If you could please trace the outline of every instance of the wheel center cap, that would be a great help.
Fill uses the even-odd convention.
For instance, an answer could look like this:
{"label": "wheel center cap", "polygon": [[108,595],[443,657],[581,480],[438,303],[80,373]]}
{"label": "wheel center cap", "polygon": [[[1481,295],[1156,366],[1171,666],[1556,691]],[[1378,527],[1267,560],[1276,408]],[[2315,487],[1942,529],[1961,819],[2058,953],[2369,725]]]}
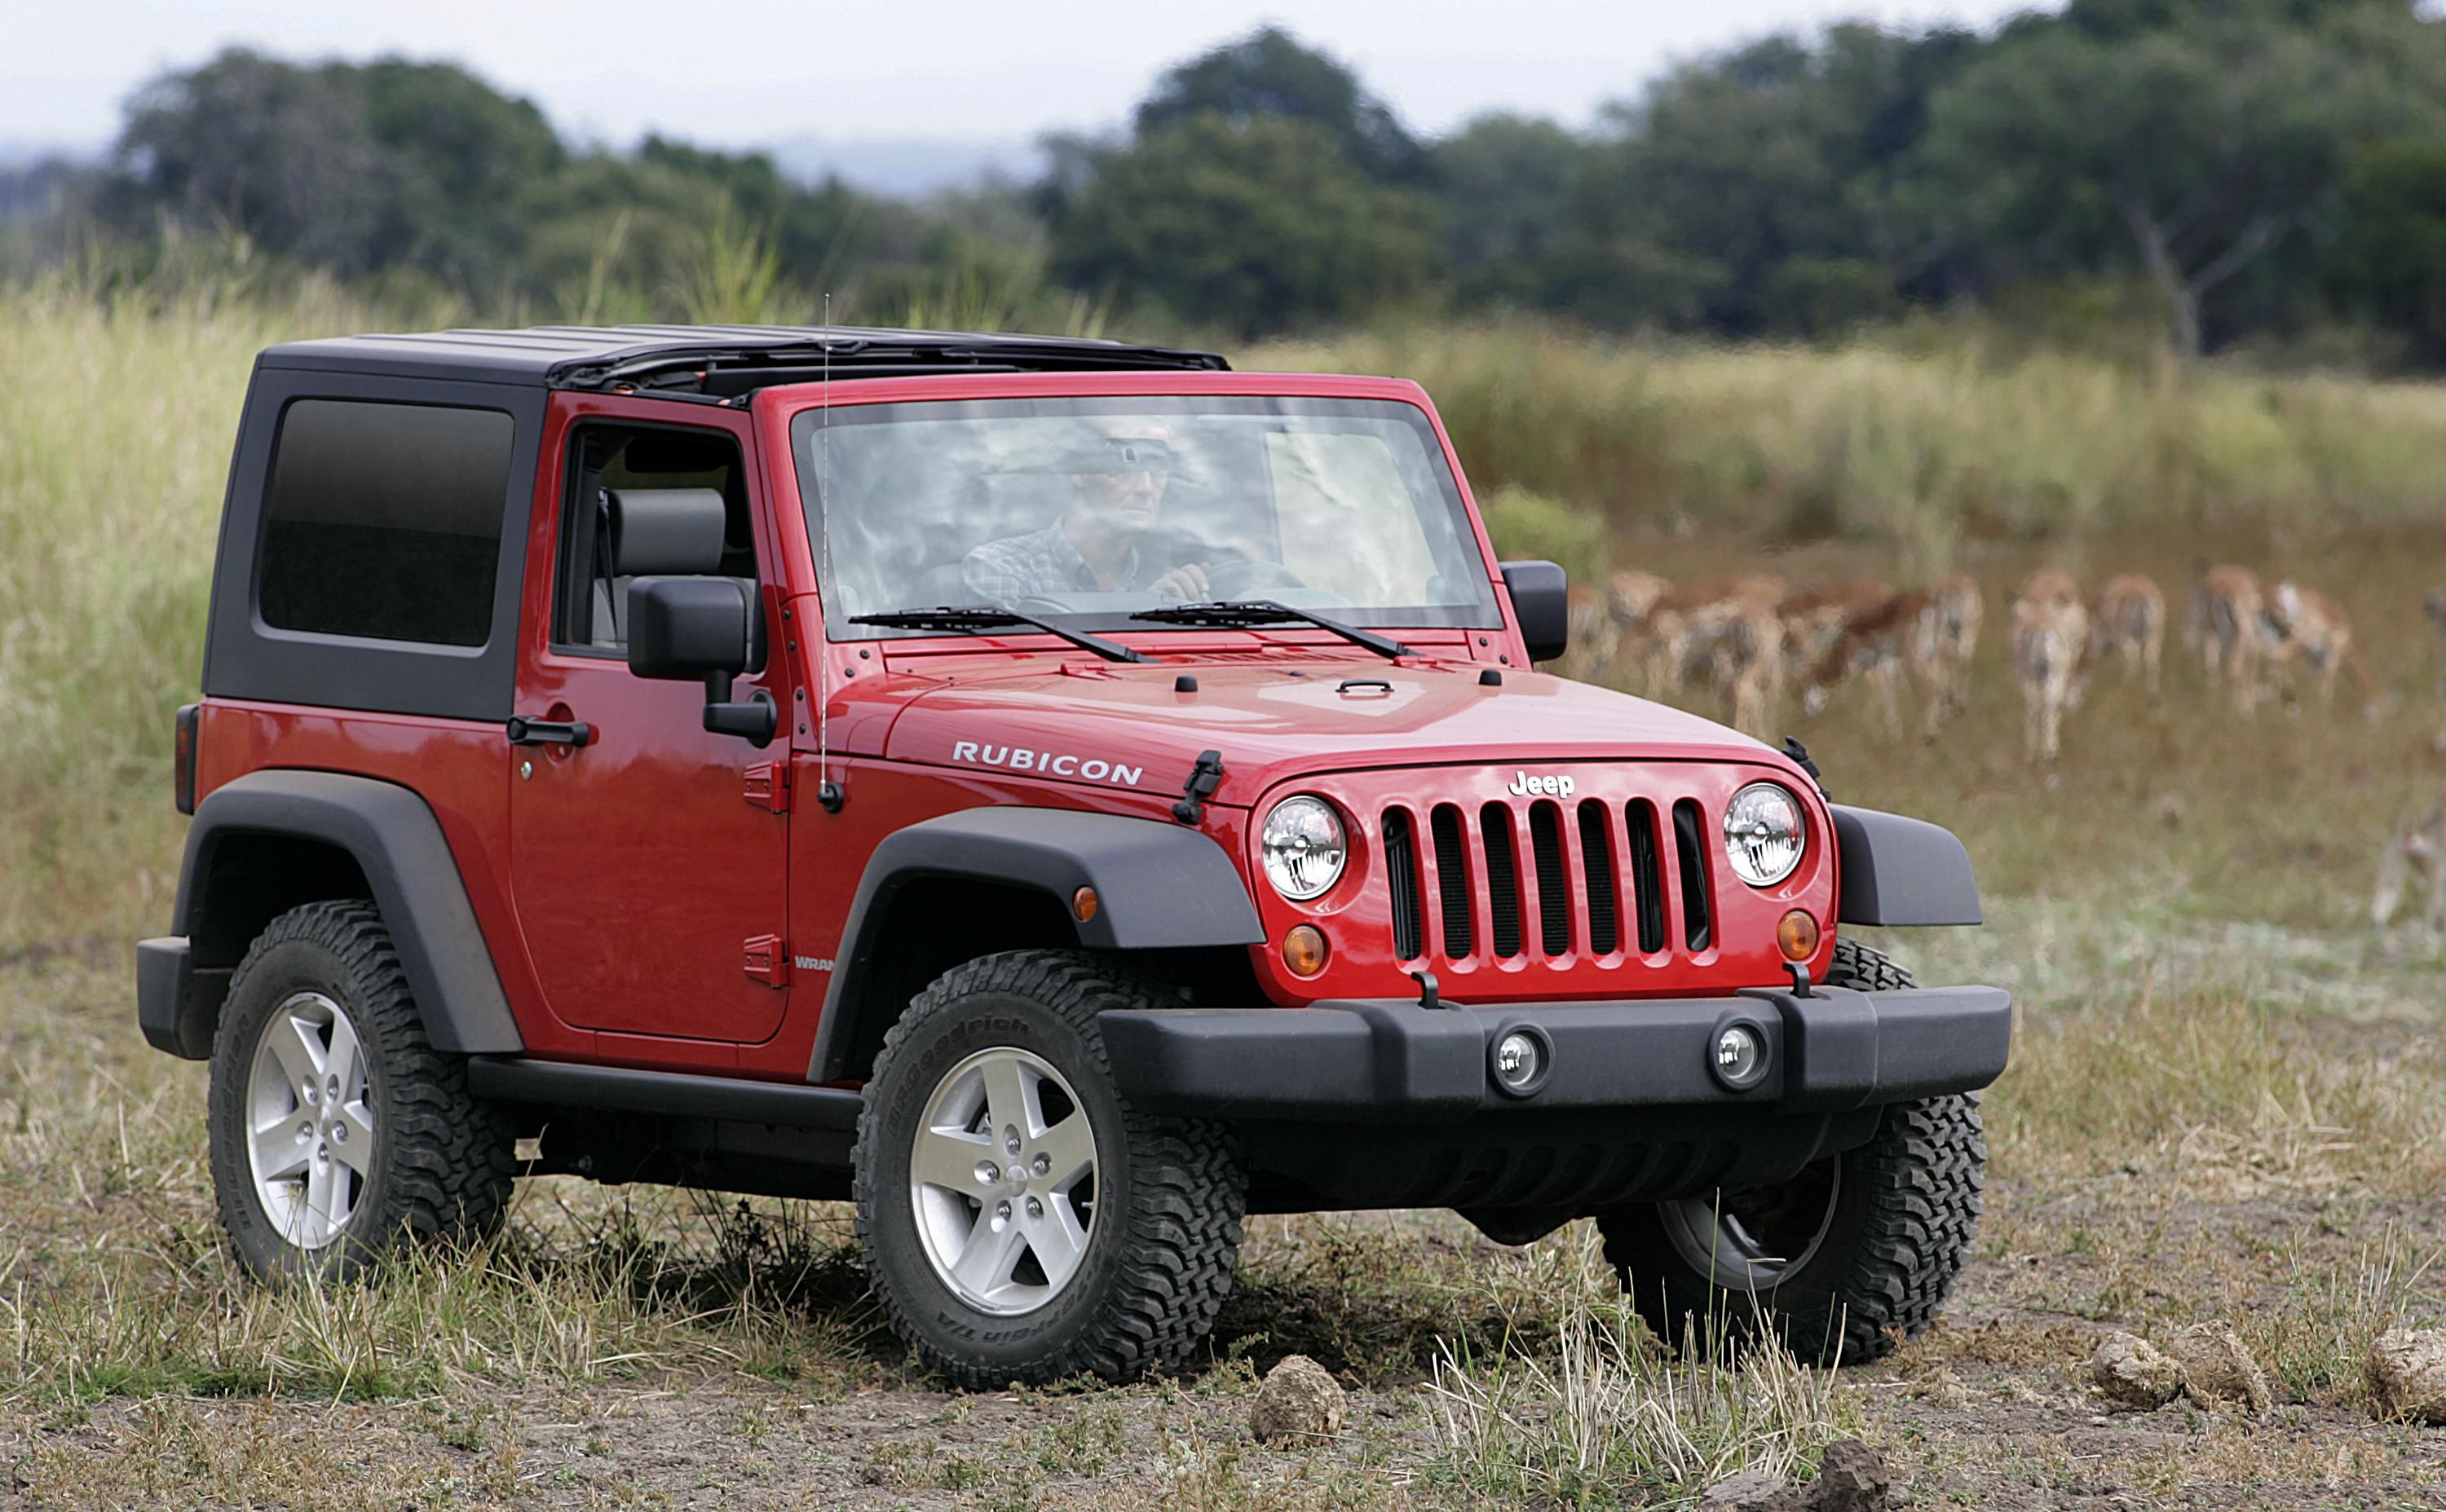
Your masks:
{"label": "wheel center cap", "polygon": [[1007,1180],[1014,1185],[1025,1185],[1027,1179],[1027,1172],[1025,1166],[1013,1163],[1007,1171]]}

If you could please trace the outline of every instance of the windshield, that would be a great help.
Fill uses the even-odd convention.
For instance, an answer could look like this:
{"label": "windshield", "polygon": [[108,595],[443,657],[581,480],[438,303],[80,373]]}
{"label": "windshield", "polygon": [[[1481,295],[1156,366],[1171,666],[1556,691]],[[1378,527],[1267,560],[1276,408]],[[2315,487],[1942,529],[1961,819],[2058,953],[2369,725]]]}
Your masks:
{"label": "windshield", "polygon": [[828,630],[836,640],[911,634],[909,630],[853,625],[855,617],[942,606],[994,606],[1086,627],[1161,628],[1128,619],[1133,612],[1185,603],[1265,599],[1368,625],[1487,627],[1500,624],[1484,563],[1436,436],[1420,409],[1398,401],[1233,397],[1037,399],[848,406],[797,416],[793,440],[823,582]]}

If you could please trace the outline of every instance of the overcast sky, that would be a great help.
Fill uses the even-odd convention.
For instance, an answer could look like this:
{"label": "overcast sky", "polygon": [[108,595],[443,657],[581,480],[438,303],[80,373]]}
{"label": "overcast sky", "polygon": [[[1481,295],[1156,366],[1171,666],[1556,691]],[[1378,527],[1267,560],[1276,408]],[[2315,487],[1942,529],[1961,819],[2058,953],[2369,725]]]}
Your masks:
{"label": "overcast sky", "polygon": [[538,103],[565,132],[624,145],[652,128],[712,145],[745,146],[800,139],[979,141],[1024,140],[1049,127],[1090,127],[1120,120],[1163,66],[1272,20],[1349,61],[1418,129],[1438,133],[1484,109],[1505,108],[1585,122],[1601,102],[1626,93],[1664,65],[1770,30],[1863,14],[1903,24],[1950,18],[1985,26],[2033,0],[1634,0],[1571,5],[1536,0],[1340,0],[1252,5],[1232,0],[1038,0],[1032,3],[689,3],[686,0],[419,0],[382,7],[345,0],[0,0],[0,143],[92,146],[111,138],[126,93],[160,70],[191,65],[235,43],[285,56],[365,58],[386,52],[454,60]]}

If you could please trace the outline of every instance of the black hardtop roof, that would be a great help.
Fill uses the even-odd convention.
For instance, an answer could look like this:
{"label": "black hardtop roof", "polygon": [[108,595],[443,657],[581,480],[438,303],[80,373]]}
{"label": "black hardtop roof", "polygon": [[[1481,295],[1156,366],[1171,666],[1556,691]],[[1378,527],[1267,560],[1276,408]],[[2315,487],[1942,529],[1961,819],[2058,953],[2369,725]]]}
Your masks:
{"label": "black hardtop roof", "polygon": [[846,327],[635,325],[613,327],[546,326],[520,329],[454,329],[423,333],[372,334],[286,343],[266,349],[259,360],[267,366],[575,388],[632,387],[687,397],[726,397],[762,385],[813,379],[828,364],[835,378],[1033,371],[1224,370],[1230,365],[1218,354],[1096,339]]}

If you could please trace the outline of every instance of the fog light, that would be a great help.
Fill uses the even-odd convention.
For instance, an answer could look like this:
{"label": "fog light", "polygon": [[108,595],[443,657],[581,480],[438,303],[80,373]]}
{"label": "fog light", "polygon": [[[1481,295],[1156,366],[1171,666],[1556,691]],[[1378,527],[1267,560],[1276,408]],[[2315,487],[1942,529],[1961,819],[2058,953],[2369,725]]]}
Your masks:
{"label": "fog light", "polygon": [[1286,936],[1282,947],[1282,957],[1288,970],[1296,977],[1306,979],[1318,975],[1326,963],[1328,949],[1325,937],[1315,926],[1304,924],[1293,927]]}
{"label": "fog light", "polygon": [[1510,1095],[1526,1097],[1543,1087],[1552,1066],[1552,1045],[1542,1032],[1526,1026],[1504,1031],[1489,1048],[1489,1069],[1499,1089]]}
{"label": "fog light", "polygon": [[1766,1042],[1761,1029],[1748,1021],[1735,1021],[1722,1025],[1715,1034],[1710,1052],[1710,1071],[1727,1090],[1745,1091],[1761,1081],[1766,1068]]}
{"label": "fog light", "polygon": [[1779,947],[1788,961],[1806,961],[1814,956],[1819,943],[1819,927],[1814,917],[1804,910],[1796,909],[1786,913],[1778,923],[1777,933]]}

